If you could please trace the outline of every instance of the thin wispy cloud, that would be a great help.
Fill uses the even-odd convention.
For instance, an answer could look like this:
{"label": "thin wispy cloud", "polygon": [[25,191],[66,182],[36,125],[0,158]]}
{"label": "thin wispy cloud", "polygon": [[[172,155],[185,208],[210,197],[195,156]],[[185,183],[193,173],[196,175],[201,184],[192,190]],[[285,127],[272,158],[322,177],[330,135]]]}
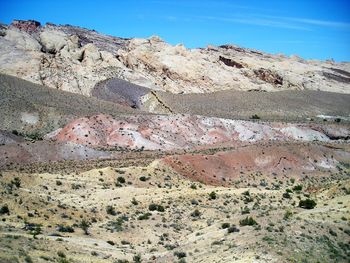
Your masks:
{"label": "thin wispy cloud", "polygon": [[297,23],[307,25],[326,27],[328,27],[338,29],[350,30],[350,23],[348,22],[332,21],[326,20],[322,20],[306,18],[291,17],[271,16],[262,16],[269,19],[274,19],[293,23]]}
{"label": "thin wispy cloud", "polygon": [[320,27],[327,27],[335,29],[346,30],[346,31],[350,30],[350,23],[344,22],[334,21],[320,20],[305,18],[288,17],[274,16],[269,16],[253,14],[248,14],[244,15],[236,15],[227,17],[221,16],[180,16],[168,15],[164,16],[162,15],[158,17],[170,21],[208,21],[214,21],[226,23],[231,23],[251,25],[259,26],[264,27],[270,27],[290,29],[295,30],[312,31],[315,26]]}
{"label": "thin wispy cloud", "polygon": [[298,18],[289,18],[289,20],[290,20],[303,23],[306,24],[316,25],[321,26],[325,26],[329,27],[345,29],[350,30],[350,23],[342,22],[331,21],[319,20],[310,19]]}
{"label": "thin wispy cloud", "polygon": [[269,9],[244,5],[233,3],[229,1],[208,0],[206,1],[164,1],[154,0],[150,2],[153,3],[151,4],[174,6],[180,6],[185,8],[188,7],[192,7],[205,8],[209,7],[214,10],[217,9],[243,10],[247,10],[264,11],[269,12],[274,11],[273,9]]}
{"label": "thin wispy cloud", "polygon": [[245,16],[229,17],[205,16],[199,16],[196,18],[207,20],[226,22],[243,24],[260,26],[269,27],[284,28],[288,29],[301,30],[307,30],[307,31],[311,30],[310,28],[300,25],[296,25],[274,19],[270,19],[255,17],[248,16],[244,17]]}
{"label": "thin wispy cloud", "polygon": [[[318,27],[326,27],[332,29],[346,31],[350,31],[350,22],[317,19],[306,17],[293,17],[276,15],[276,10],[265,9],[260,6],[247,5],[235,2],[222,0],[190,1],[171,1],[167,0],[163,1],[157,0],[152,0],[151,3],[161,6],[169,6],[167,7],[175,6],[184,8],[184,16],[175,16],[171,14],[162,14],[167,21],[196,20],[200,19],[202,21],[208,20],[229,23],[252,25],[264,27],[284,28],[294,30],[312,31]],[[194,13],[186,15],[186,9],[197,7],[197,17]],[[211,13],[201,12],[208,9],[209,6]],[[220,15],[217,15],[218,11]]]}

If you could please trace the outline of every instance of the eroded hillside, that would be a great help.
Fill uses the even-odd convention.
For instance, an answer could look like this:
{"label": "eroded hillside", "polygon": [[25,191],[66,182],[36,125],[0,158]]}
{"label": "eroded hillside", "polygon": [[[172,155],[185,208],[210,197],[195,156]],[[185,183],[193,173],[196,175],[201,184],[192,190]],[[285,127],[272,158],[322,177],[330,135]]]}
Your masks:
{"label": "eroded hillside", "polygon": [[330,61],[308,61],[296,56],[287,57],[283,55],[274,55],[230,45],[225,45],[217,47],[209,46],[205,48],[189,49],[180,44],[175,46],[169,45],[158,37],[152,37],[148,39],[126,39],[99,34],[95,31],[67,25],[56,25],[48,23],[44,26],[34,21],[15,21],[9,25],[2,25],[0,37],[0,72],[18,77],[53,88],[59,89],[89,96],[97,83],[113,77],[117,77],[155,90],[167,91],[175,93],[204,93],[223,90],[263,90],[268,91],[291,90],[318,90],[345,93],[350,93],[350,68],[349,63],[337,63]]}

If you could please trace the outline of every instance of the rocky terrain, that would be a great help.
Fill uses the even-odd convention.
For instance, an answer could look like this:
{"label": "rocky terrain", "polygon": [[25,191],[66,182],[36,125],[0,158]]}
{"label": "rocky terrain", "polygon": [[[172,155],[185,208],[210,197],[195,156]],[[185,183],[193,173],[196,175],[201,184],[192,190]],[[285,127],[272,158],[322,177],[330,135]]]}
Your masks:
{"label": "rocky terrain", "polygon": [[305,60],[297,56],[274,55],[230,45],[192,49],[187,49],[182,45],[171,46],[156,36],[145,39],[128,39],[104,35],[95,31],[69,25],[41,24],[35,21],[14,20],[10,25],[0,25],[0,262],[111,262],[115,263],[142,262],[350,262],[350,63]]}
{"label": "rocky terrain", "polygon": [[318,90],[345,93],[349,93],[350,81],[350,63],[337,63],[330,61],[308,61],[296,56],[287,57],[283,55],[274,55],[230,45],[217,46],[209,46],[205,48],[187,49],[182,45],[171,46],[158,37],[154,36],[148,39],[126,39],[99,34],[95,31],[67,25],[47,24],[43,26],[34,21],[15,21],[9,25],[1,25],[0,32],[1,55],[0,60],[0,72],[18,77],[53,88],[59,89],[89,96],[97,83],[115,77],[155,90],[168,91],[174,93],[205,93],[224,90],[260,90],[269,91],[292,90]]}

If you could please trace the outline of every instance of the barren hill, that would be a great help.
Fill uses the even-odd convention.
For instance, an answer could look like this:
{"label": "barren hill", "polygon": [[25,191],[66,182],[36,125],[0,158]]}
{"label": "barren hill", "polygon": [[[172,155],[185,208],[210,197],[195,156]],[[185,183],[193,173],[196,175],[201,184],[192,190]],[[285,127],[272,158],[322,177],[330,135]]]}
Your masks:
{"label": "barren hill", "polygon": [[89,115],[98,114],[103,112],[115,116],[140,112],[129,107],[123,106],[94,98],[90,98],[77,94],[67,92],[60,90],[52,89],[14,77],[0,74],[0,129],[9,131],[16,130],[23,133],[38,133],[42,135],[60,127],[76,117]]}

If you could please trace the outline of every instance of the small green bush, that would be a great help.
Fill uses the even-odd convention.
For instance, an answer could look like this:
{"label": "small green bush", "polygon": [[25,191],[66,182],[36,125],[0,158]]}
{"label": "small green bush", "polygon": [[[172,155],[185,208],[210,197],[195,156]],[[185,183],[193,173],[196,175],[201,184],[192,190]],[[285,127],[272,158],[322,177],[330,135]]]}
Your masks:
{"label": "small green bush", "polygon": [[241,208],[241,212],[242,216],[244,214],[249,214],[250,213],[250,209],[246,206],[242,209]]}
{"label": "small green bush", "polygon": [[299,207],[306,209],[312,209],[317,205],[315,201],[310,199],[306,199],[304,200],[300,200],[299,205]]}
{"label": "small green bush", "polygon": [[223,223],[221,226],[222,229],[226,229],[230,227],[230,223]]}
{"label": "small green bush", "polygon": [[301,186],[303,185],[297,185],[293,187],[293,191],[301,191],[303,187]]}
{"label": "small green bush", "polygon": [[90,222],[84,219],[80,222],[79,226],[84,232],[85,236],[86,235],[90,234],[88,232],[88,230],[91,224]]}
{"label": "small green bush", "polygon": [[21,180],[17,177],[15,177],[12,181],[11,179],[11,184],[17,187],[18,188],[20,188],[21,184]]}
{"label": "small green bush", "polygon": [[152,214],[150,213],[145,213],[141,215],[138,217],[138,220],[148,220]]}
{"label": "small green bush", "polygon": [[62,258],[66,258],[66,256],[64,252],[60,251],[59,252],[58,250],[57,255]]}
{"label": "small green bush", "polygon": [[289,192],[284,192],[282,196],[284,197],[282,198],[291,199],[291,196]]}
{"label": "small green bush", "polygon": [[117,182],[122,184],[126,182],[125,178],[121,176],[120,176],[118,177],[117,178]]}
{"label": "small green bush", "polygon": [[142,176],[138,179],[143,182],[144,182],[150,179],[148,178],[150,177]]}
{"label": "small green bush", "polygon": [[260,117],[256,114],[253,115],[249,118],[254,119],[260,119]]}
{"label": "small green bush", "polygon": [[197,188],[197,186],[195,184],[191,184],[190,188],[194,190],[198,189]]}
{"label": "small green bush", "polygon": [[227,229],[228,233],[230,233],[239,232],[240,230],[235,226],[237,225],[233,225],[231,226]]}
{"label": "small green bush", "polygon": [[209,192],[209,200],[212,200],[217,199],[217,195],[213,190],[210,194]]}
{"label": "small green bush", "polygon": [[149,205],[149,210],[152,211],[164,212],[165,210],[165,209],[162,205],[158,205],[153,203]]}
{"label": "small green bush", "polygon": [[181,251],[182,252],[178,251],[176,251],[174,252],[174,256],[175,256],[180,259],[185,257],[188,255],[186,253]]}
{"label": "small green bush", "polygon": [[142,262],[141,255],[139,254],[135,255],[134,255],[133,259],[134,263],[141,263]]}
{"label": "small green bush", "polygon": [[10,214],[10,212],[7,204],[4,204],[0,209],[0,215],[6,214]]}
{"label": "small green bush", "polygon": [[134,198],[136,197],[134,197],[131,202],[133,205],[138,205],[138,201]]}
{"label": "small green bush", "polygon": [[284,215],[283,219],[286,220],[287,220],[292,217],[293,213],[292,211],[288,210],[287,210]]}
{"label": "small green bush", "polygon": [[114,207],[110,205],[109,204],[106,208],[106,210],[107,214],[115,216],[117,213],[118,212],[116,212]]}
{"label": "small green bush", "polygon": [[197,209],[195,209],[194,212],[191,213],[191,216],[194,217],[199,217],[201,214],[199,210]]}
{"label": "small green bush", "polygon": [[121,216],[116,219],[116,220],[108,222],[107,226],[106,228],[112,232],[119,232],[123,231],[123,227],[124,221],[128,221],[128,217],[124,216]]}
{"label": "small green bush", "polygon": [[62,232],[72,233],[74,232],[74,228],[72,226],[58,225],[57,227],[57,231]]}
{"label": "small green bush", "polygon": [[239,221],[240,225],[243,226],[251,226],[259,224],[251,217],[246,217],[246,218]]}

